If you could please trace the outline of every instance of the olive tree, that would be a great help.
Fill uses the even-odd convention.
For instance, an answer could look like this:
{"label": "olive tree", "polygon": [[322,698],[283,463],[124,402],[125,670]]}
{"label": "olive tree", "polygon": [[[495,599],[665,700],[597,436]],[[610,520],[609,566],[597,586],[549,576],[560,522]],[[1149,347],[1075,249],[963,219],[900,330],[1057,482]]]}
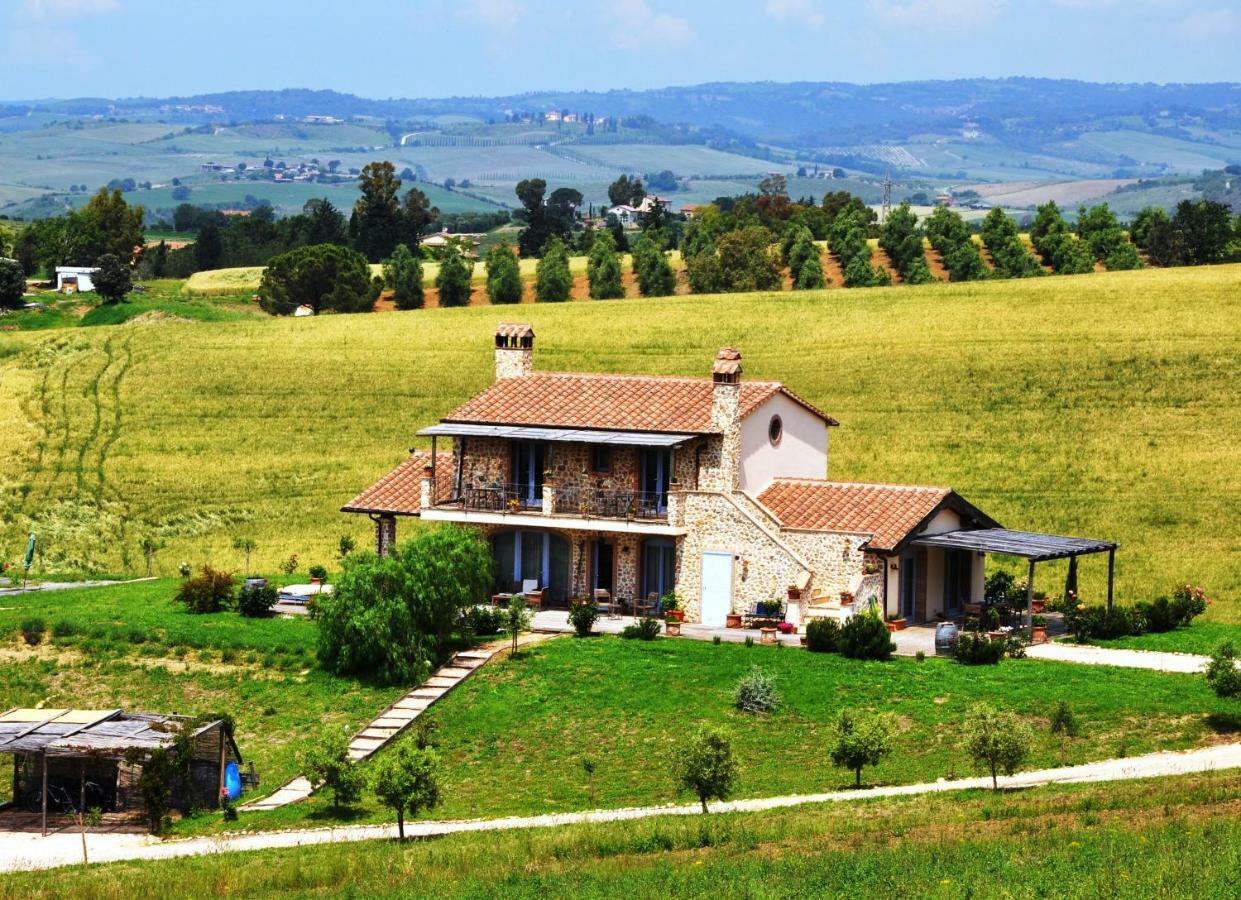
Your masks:
{"label": "olive tree", "polygon": [[364,777],[357,763],[348,754],[349,734],[345,729],[329,727],[323,730],[303,751],[301,762],[311,785],[331,791],[333,798],[332,805],[339,809],[360,800]]}
{"label": "olive tree", "polygon": [[682,749],[678,757],[679,781],[683,788],[694,792],[700,801],[704,815],[709,812],[707,804],[710,799],[725,800],[731,793],[738,776],[738,767],[729,738],[721,731],[708,727],[702,727]]}
{"label": "olive tree", "polygon": [[997,710],[986,704],[978,704],[968,713],[965,724],[966,749],[975,762],[988,770],[992,778],[994,790],[998,790],[998,773],[1012,775],[1030,755],[1033,738],[1030,729],[1014,714]]}
{"label": "olive tree", "polygon": [[97,259],[97,269],[91,277],[96,292],[106,304],[119,303],[133,288],[131,271],[127,262],[112,254],[104,254]]}
{"label": "olive tree", "polygon": [[894,727],[891,717],[879,714],[863,714],[846,709],[841,711],[836,724],[831,752],[831,760],[835,766],[852,770],[855,774],[855,787],[861,787],[861,770],[868,765],[875,766],[891,752]]}
{"label": "olive tree", "polygon": [[372,790],[383,805],[396,811],[399,838],[403,841],[405,837],[404,826],[406,815],[414,817],[423,810],[433,808],[440,804],[441,795],[437,771],[437,759],[434,752],[411,741],[401,741],[380,755],[373,765],[370,782]]}
{"label": "olive tree", "polygon": [[17,261],[5,258],[0,258],[0,308],[16,308],[22,306],[25,290],[25,276],[21,266]]}

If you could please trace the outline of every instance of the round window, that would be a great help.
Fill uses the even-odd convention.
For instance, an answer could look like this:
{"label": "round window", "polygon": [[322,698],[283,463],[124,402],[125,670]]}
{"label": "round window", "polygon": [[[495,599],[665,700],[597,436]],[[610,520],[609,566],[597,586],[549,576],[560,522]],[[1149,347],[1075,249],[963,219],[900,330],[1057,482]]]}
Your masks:
{"label": "round window", "polygon": [[782,437],[783,429],[782,421],[780,415],[773,415],[769,424],[769,440],[774,445],[778,445]]}

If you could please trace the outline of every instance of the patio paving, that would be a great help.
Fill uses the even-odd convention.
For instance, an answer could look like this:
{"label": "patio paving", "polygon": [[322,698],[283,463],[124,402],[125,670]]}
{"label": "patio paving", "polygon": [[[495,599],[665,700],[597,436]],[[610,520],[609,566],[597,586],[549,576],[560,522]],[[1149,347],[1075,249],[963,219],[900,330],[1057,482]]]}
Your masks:
{"label": "patio paving", "polygon": [[[711,641],[718,635],[723,641],[742,643],[750,636],[757,644],[761,638],[760,630],[755,628],[735,628],[717,627],[686,623],[681,627],[681,637],[697,640]],[[553,633],[571,633],[575,630],[568,620],[568,613],[565,609],[540,610],[532,618],[531,629],[536,632]],[[632,616],[614,616],[601,615],[593,627],[596,632],[607,634],[619,634],[626,627],[641,620]],[[800,635],[776,635],[779,641],[788,646],[800,646]]]}

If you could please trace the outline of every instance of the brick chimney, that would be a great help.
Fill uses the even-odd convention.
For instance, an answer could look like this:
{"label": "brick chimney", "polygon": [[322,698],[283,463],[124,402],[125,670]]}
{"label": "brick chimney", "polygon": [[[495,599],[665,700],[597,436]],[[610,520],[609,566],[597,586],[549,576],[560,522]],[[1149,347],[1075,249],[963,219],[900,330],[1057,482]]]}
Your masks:
{"label": "brick chimney", "polygon": [[527,376],[533,373],[533,363],[534,333],[531,325],[526,323],[502,323],[497,326],[495,337],[495,376],[497,380]]}
{"label": "brick chimney", "polygon": [[700,475],[701,487],[707,490],[734,491],[738,485],[741,445],[741,380],[742,370],[741,353],[737,349],[726,347],[717,352],[712,369],[713,392],[711,414],[711,429],[721,436],[718,448],[713,440]]}

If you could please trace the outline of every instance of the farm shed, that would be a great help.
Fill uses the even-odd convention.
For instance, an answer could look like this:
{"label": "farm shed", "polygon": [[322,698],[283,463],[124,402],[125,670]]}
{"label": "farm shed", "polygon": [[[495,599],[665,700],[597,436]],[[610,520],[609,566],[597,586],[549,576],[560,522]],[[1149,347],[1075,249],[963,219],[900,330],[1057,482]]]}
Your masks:
{"label": "farm shed", "polygon": [[98,806],[106,811],[135,812],[144,809],[139,782],[143,767],[157,750],[174,750],[181,736],[188,738],[188,777],[174,777],[167,786],[172,807],[217,806],[224,788],[227,764],[243,761],[229,727],[223,719],[202,723],[185,716],[126,712],[119,710],[47,709],[13,708],[0,715],[0,751],[14,757],[12,795],[16,804],[32,798],[37,801],[45,835],[50,796],[53,804],[66,798],[76,808]]}

